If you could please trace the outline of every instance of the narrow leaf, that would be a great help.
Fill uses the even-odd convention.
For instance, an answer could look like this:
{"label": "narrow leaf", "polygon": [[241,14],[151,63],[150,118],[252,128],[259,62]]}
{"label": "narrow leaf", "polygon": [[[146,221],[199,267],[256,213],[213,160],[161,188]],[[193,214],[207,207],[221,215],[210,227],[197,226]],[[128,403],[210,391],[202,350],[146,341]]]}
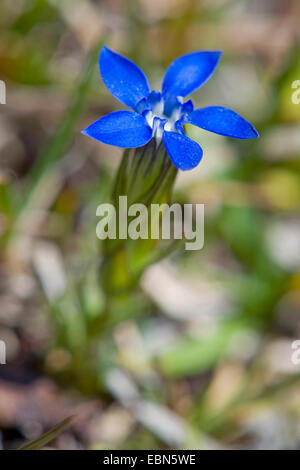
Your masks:
{"label": "narrow leaf", "polygon": [[38,450],[40,449],[53,440],[65,431],[68,426],[70,425],[72,420],[73,420],[74,416],[70,416],[44,434],[38,438],[27,443],[20,447],[18,450]]}

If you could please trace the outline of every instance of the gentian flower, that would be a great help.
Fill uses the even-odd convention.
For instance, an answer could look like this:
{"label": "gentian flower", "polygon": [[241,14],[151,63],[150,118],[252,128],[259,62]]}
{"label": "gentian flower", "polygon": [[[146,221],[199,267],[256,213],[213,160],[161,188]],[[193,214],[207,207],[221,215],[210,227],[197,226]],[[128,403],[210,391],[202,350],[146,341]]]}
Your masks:
{"label": "gentian flower", "polygon": [[101,52],[99,60],[100,73],[104,83],[113,96],[134,111],[121,110],[106,115],[89,126],[82,132],[86,135],[106,144],[113,145],[123,148],[134,148],[144,146],[153,138],[163,141],[166,150],[173,164],[180,170],[188,170],[197,166],[202,157],[203,151],[199,144],[185,135],[183,124],[189,123],[211,132],[225,136],[240,139],[258,138],[258,132],[250,123],[234,111],[220,106],[212,106],[194,110],[192,101],[183,101],[187,96],[198,89],[208,81],[215,71],[221,56],[221,51],[199,51],[190,53],[179,58],[172,62],[165,74],[162,86],[162,92],[156,91],[151,91],[146,77],[142,70],[130,60],[104,46]]}

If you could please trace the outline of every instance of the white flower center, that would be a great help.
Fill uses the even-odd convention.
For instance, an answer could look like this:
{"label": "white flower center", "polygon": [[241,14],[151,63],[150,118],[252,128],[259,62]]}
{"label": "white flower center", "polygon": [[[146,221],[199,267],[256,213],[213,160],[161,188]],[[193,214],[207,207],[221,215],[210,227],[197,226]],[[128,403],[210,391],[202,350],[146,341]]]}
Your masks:
{"label": "white flower center", "polygon": [[176,121],[178,121],[182,115],[181,110],[177,107],[174,109],[171,116],[166,116],[164,113],[164,101],[160,100],[153,108],[153,109],[148,111],[145,116],[148,125],[152,128],[153,132],[153,136],[158,139],[162,139],[163,131],[168,131],[177,132],[175,125]]}

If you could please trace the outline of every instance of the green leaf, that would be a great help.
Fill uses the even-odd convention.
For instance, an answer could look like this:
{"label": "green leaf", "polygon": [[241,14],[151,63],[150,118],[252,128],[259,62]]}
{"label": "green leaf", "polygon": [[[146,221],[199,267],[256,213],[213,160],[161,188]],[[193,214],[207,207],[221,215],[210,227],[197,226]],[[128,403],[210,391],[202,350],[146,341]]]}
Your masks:
{"label": "green leaf", "polygon": [[40,449],[53,440],[65,431],[68,426],[70,425],[72,420],[73,420],[74,416],[70,416],[44,434],[38,438],[27,443],[20,447],[18,450],[38,450]]}
{"label": "green leaf", "polygon": [[225,357],[231,340],[235,334],[239,333],[248,328],[247,323],[239,319],[233,319],[229,321],[225,321],[216,328],[216,330],[202,338],[198,338],[189,336],[182,339],[175,345],[165,352],[158,358],[158,362],[160,369],[166,376],[175,378],[186,377],[206,371],[215,366],[218,361]]}

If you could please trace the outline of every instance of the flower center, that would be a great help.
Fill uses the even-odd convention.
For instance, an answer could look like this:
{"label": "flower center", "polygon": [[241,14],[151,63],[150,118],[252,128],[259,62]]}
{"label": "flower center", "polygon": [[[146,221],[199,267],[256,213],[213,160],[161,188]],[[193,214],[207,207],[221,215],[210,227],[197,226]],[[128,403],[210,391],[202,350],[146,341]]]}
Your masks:
{"label": "flower center", "polygon": [[135,110],[144,116],[148,124],[152,129],[152,136],[159,140],[161,139],[164,131],[183,133],[183,125],[185,116],[193,110],[193,105],[191,101],[184,103],[182,97],[170,96],[162,96],[160,92],[152,91],[147,98],[142,99]]}

